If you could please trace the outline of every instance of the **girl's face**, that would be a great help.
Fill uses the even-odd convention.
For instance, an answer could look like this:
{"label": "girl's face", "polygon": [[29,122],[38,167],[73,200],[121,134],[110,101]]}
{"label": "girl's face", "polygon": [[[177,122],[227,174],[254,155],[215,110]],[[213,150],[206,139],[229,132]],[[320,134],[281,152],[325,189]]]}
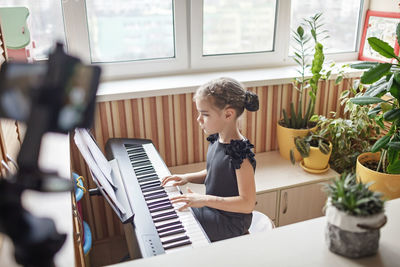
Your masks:
{"label": "girl's face", "polygon": [[221,132],[225,124],[225,119],[224,121],[225,116],[223,111],[214,106],[208,98],[196,98],[196,104],[197,110],[199,114],[197,118],[197,121],[204,132],[209,135]]}

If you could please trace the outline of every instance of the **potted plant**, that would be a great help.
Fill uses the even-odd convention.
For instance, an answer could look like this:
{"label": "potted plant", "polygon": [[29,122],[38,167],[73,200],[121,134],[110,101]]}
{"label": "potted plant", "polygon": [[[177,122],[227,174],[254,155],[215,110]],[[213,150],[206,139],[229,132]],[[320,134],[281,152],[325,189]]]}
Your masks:
{"label": "potted plant", "polygon": [[379,246],[380,228],[384,226],[387,219],[384,213],[384,202],[381,197],[381,193],[369,190],[369,185],[356,181],[355,174],[343,174],[325,187],[328,197],[326,208],[327,227],[325,233],[325,238],[329,249],[333,252],[347,257],[358,258],[375,254]]}
{"label": "potted plant", "polygon": [[[312,173],[321,173],[326,172],[329,168],[329,158],[332,151],[332,144],[326,139],[321,136],[314,133],[310,131],[305,137],[295,137],[295,145],[296,149],[300,154],[303,158],[303,160],[299,165],[305,170]],[[292,161],[293,165],[296,162]]]}
{"label": "potted plant", "polygon": [[[281,156],[287,159],[293,159],[297,161],[301,160],[301,156],[294,148],[294,137],[307,135],[309,129],[314,127],[315,123],[310,123],[310,117],[314,114],[315,102],[318,86],[318,82],[321,77],[324,60],[323,46],[320,42],[320,35],[326,32],[320,30],[322,25],[320,22],[321,12],[309,18],[304,20],[305,24],[310,30],[310,34],[304,31],[304,27],[300,26],[293,33],[293,38],[296,44],[294,55],[294,60],[300,66],[299,71],[300,77],[294,79],[293,86],[299,93],[297,105],[297,112],[293,101],[290,105],[290,116],[284,108],[283,113],[283,119],[278,121],[277,130],[277,136],[279,149]],[[309,89],[310,96],[306,110],[303,116],[303,94]],[[312,38],[314,42],[314,53],[311,67],[308,61],[309,56],[312,50],[309,43]],[[311,70],[312,77],[308,77],[306,72]],[[292,151],[294,154],[289,153]]]}
{"label": "potted plant", "polygon": [[343,117],[339,117],[338,112],[331,112],[331,117],[329,118],[322,115],[315,116],[310,120],[316,120],[318,129],[317,133],[328,140],[332,143],[332,153],[329,161],[330,167],[339,173],[348,172],[355,172],[355,168],[358,156],[362,153],[369,151],[376,140],[380,132],[380,129],[373,119],[368,116],[369,108],[365,106],[356,105],[350,101],[350,95],[358,95],[354,89],[343,91],[340,97],[341,104],[344,108],[344,112]]}
{"label": "potted plant", "polygon": [[[368,105],[375,104],[371,108],[369,114],[386,133],[375,142],[371,149],[372,153],[364,154],[358,156],[356,172],[358,178],[364,182],[375,181],[371,189],[383,192],[385,197],[390,199],[400,197],[400,103],[400,58],[394,53],[394,49],[387,43],[375,37],[369,37],[368,42],[373,49],[383,56],[391,60],[392,63],[372,62],[365,62],[351,65],[351,67],[359,69],[366,69],[361,78],[361,88],[366,87],[365,92],[360,96],[351,99],[352,102],[359,105]],[[397,42],[400,43],[400,23],[396,28]]]}

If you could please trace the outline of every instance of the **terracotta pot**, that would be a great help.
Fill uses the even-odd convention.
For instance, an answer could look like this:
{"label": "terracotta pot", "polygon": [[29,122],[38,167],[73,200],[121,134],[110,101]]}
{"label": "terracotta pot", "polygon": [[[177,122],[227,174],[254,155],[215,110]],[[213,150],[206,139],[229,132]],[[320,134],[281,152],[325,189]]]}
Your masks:
{"label": "terracotta pot", "polygon": [[284,158],[288,160],[290,160],[290,150],[294,150],[294,156],[296,161],[300,161],[302,158],[300,154],[295,147],[294,140],[295,137],[303,137],[307,135],[309,131],[315,131],[317,127],[315,127],[308,129],[298,129],[288,128],[281,126],[279,122],[277,124],[277,137],[280,155]]}
{"label": "terracotta pot", "polygon": [[305,167],[312,170],[328,170],[328,165],[330,157],[332,150],[332,145],[330,142],[329,145],[330,150],[329,154],[325,154],[320,151],[318,147],[316,147],[310,146],[310,150],[309,157],[307,157],[303,159]]}
{"label": "terracotta pot", "polygon": [[379,152],[377,153],[366,152],[359,155],[357,159],[356,171],[357,179],[363,182],[363,183],[374,182],[369,188],[373,191],[378,191],[383,193],[385,198],[389,199],[400,198],[400,174],[390,174],[378,172],[370,169],[364,166],[363,163],[367,161],[374,161],[379,162],[380,154]]}

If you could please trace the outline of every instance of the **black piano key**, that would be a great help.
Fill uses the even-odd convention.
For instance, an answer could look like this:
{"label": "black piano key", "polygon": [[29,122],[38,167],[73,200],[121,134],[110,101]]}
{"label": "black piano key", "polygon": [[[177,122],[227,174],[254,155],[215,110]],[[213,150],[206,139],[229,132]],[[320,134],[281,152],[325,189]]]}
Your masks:
{"label": "black piano key", "polygon": [[149,209],[150,213],[153,213],[161,211],[169,210],[173,209],[173,206],[171,205],[167,205],[165,206],[164,206],[152,209]]}
{"label": "black piano key", "polygon": [[156,173],[151,173],[153,174],[140,175],[136,175],[138,179],[147,178],[158,177]]}
{"label": "black piano key", "polygon": [[153,221],[154,219],[170,215],[174,215],[177,213],[174,211],[169,211],[167,212],[162,213],[155,215],[153,215],[152,217]]}
{"label": "black piano key", "polygon": [[173,230],[184,229],[182,225],[176,225],[171,227],[170,227],[157,230],[157,231],[159,234],[171,231]]}
{"label": "black piano key", "polygon": [[163,217],[156,219],[153,220],[154,223],[158,223],[164,221],[172,219],[176,219],[179,217],[176,215],[173,215],[169,216]]}
{"label": "black piano key", "polygon": [[155,192],[150,192],[142,195],[145,197],[145,198],[151,196],[157,195],[159,194],[166,193],[164,189],[160,189],[162,190],[159,190]]}
{"label": "black piano key", "polygon": [[131,162],[132,167],[134,168],[135,172],[150,171],[155,171],[153,166],[151,165],[150,161],[145,161],[147,162]]}
{"label": "black piano key", "polygon": [[142,183],[142,184],[146,182],[147,181],[160,181],[160,180],[157,175],[149,175],[151,176],[137,177],[138,182]]}
{"label": "black piano key", "polygon": [[151,165],[151,161],[147,158],[143,157],[144,158],[138,158],[134,160],[130,161],[133,163],[141,163],[145,162],[149,164],[147,165]]}
{"label": "black piano key", "polygon": [[134,167],[134,169],[139,170],[150,169],[154,169],[154,168],[150,161],[148,160],[145,161],[147,163],[145,164],[140,164],[144,162],[144,161],[133,161],[131,159],[131,165],[135,166]]}
{"label": "black piano key", "polygon": [[183,229],[179,229],[179,230],[172,231],[170,232],[166,232],[164,233],[159,235],[160,238],[162,238],[177,234],[183,233],[187,232]]}
{"label": "black piano key", "polygon": [[166,199],[158,200],[150,202],[147,203],[148,206],[159,204],[166,203],[170,203],[170,202],[169,198],[164,198]]}
{"label": "black piano key", "polygon": [[151,192],[154,191],[163,189],[163,187],[159,186],[154,186],[152,187],[142,188],[142,192],[145,193]]}
{"label": "black piano key", "polygon": [[173,238],[169,240],[164,241],[163,240],[162,245],[165,245],[173,243],[180,241],[188,240],[189,238],[189,237],[185,235],[186,236],[176,237],[178,238]]}
{"label": "black piano key", "polygon": [[[134,168],[138,168],[141,167],[145,169],[153,169],[154,171],[154,168],[151,168],[152,166],[150,161],[146,160],[146,161],[135,162],[131,162],[131,164]],[[148,168],[145,167],[150,167]]]}
{"label": "black piano key", "polygon": [[140,187],[142,190],[148,188],[155,186],[160,186],[161,184],[161,182],[159,181],[151,181],[153,182],[144,183],[140,184]]}
{"label": "black piano key", "polygon": [[142,179],[138,181],[140,183],[138,184],[143,184],[147,182],[158,181],[160,180],[157,178],[145,178],[147,179]]}
{"label": "black piano key", "polygon": [[154,170],[143,172],[135,171],[135,173],[138,179],[139,178],[145,178],[145,176],[157,176],[155,171]]}
{"label": "black piano key", "polygon": [[148,208],[151,209],[152,209],[168,205],[171,205],[171,202],[168,200],[170,199],[166,200],[160,203],[156,203],[154,204],[152,203],[148,204]]}
{"label": "black piano key", "polygon": [[162,247],[165,249],[163,250],[166,250],[179,247],[192,244],[193,243],[189,240],[185,240],[184,242],[180,242],[180,243],[173,244],[166,246]]}
{"label": "black piano key", "polygon": [[182,223],[180,221],[176,221],[174,222],[167,223],[157,226],[156,225],[156,229],[160,229],[160,231],[163,227],[164,228],[171,226],[178,226],[178,225],[182,227]]}
{"label": "black piano key", "polygon": [[145,197],[145,199],[146,201],[158,199],[163,197],[167,197],[168,195],[164,193],[164,194],[157,195],[149,197]]}
{"label": "black piano key", "polygon": [[148,167],[143,167],[135,168],[134,166],[133,171],[134,169],[135,173],[140,174],[140,172],[149,171],[153,171],[155,174],[155,171],[153,167],[154,166],[146,166]]}
{"label": "black piano key", "polygon": [[145,177],[137,178],[138,182],[143,185],[144,184],[148,183],[149,182],[158,182],[156,181],[160,182],[160,180],[157,175],[154,175]]}

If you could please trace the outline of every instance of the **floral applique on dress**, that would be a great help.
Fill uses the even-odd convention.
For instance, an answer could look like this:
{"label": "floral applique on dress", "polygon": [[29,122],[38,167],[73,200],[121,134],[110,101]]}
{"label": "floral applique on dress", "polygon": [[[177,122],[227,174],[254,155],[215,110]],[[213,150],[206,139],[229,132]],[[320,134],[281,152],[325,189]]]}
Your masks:
{"label": "floral applique on dress", "polygon": [[[254,145],[250,143],[251,142],[247,139],[245,140],[233,140],[228,144],[224,144],[225,146],[225,153],[230,156],[230,161],[235,169],[240,169],[242,163],[245,158],[248,158],[252,166],[255,161],[255,155],[252,150],[254,147]],[[218,140],[219,137],[218,134],[213,134],[209,136],[208,135],[207,140],[212,143],[213,143]]]}

